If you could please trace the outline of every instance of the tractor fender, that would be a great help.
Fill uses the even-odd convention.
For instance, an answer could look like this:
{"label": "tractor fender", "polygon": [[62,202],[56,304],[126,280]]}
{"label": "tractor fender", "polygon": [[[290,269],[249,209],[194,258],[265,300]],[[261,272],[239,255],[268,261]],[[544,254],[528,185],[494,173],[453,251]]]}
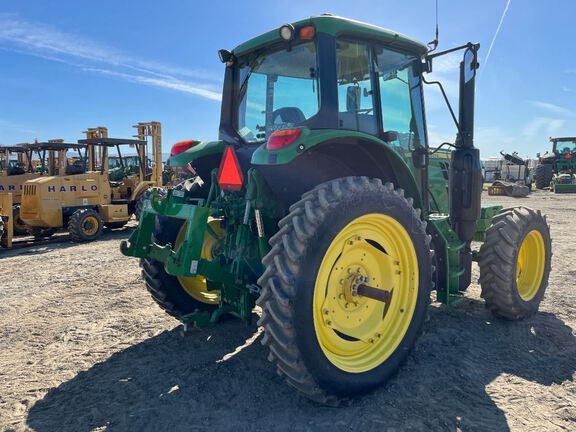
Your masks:
{"label": "tractor fender", "polygon": [[198,142],[185,151],[168,159],[168,163],[170,167],[184,167],[188,164],[199,158],[222,153],[226,144],[224,141],[201,141],[203,142]]}
{"label": "tractor fender", "polygon": [[355,131],[325,130],[321,131],[303,131],[301,139],[280,150],[270,151],[263,145],[256,150],[252,157],[252,165],[256,166],[276,193],[285,196],[287,192],[286,187],[275,186],[282,177],[288,178],[293,192],[288,200],[287,204],[322,182],[345,176],[366,176],[392,182],[399,188],[404,189],[406,196],[414,200],[415,206],[422,208],[422,198],[417,181],[406,160],[387,143],[373,136]]}

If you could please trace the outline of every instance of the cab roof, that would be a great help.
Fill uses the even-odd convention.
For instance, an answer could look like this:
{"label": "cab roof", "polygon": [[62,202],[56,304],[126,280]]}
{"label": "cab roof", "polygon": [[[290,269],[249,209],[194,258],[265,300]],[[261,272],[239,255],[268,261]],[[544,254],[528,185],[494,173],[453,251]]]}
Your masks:
{"label": "cab roof", "polygon": [[576,137],[551,137],[550,140],[552,142],[559,142],[568,141],[573,142],[571,141],[576,141]]}
{"label": "cab roof", "polygon": [[[412,52],[421,56],[427,53],[427,49],[426,45],[397,32],[367,23],[329,14],[325,14],[318,16],[314,16],[291,24],[296,28],[310,24],[314,25],[316,32],[328,33],[334,36],[347,35],[354,35],[361,36],[380,41],[387,45]],[[279,34],[280,25],[279,27],[247,41],[236,47],[233,51],[235,55],[239,56],[253,50],[273,43],[282,41]]]}
{"label": "cab roof", "polygon": [[133,139],[111,138],[91,138],[89,139],[84,139],[78,140],[78,143],[83,144],[91,144],[103,146],[107,146],[109,147],[119,145],[146,145],[147,141],[143,140]]}
{"label": "cab roof", "polygon": [[55,150],[72,149],[85,148],[87,145],[77,143],[55,142],[36,142],[34,143],[23,143],[18,145],[22,147],[21,148],[25,150],[29,149],[36,150]]}

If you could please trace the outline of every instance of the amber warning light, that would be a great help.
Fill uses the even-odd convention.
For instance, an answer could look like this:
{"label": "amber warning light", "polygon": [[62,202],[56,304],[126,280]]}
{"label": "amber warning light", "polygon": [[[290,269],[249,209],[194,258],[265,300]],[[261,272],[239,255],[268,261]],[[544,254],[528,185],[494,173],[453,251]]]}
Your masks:
{"label": "amber warning light", "polygon": [[243,182],[243,174],[235,152],[232,146],[226,146],[223,155],[219,169],[217,180],[219,185],[222,189],[238,191],[242,188]]}

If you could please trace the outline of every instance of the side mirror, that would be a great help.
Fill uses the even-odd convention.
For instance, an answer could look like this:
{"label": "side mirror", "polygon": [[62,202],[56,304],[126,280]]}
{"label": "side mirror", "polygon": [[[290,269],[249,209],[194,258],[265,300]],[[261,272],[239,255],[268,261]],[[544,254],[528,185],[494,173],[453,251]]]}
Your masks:
{"label": "side mirror", "polygon": [[233,54],[229,51],[225,49],[220,49],[218,52],[218,54],[219,58],[222,63],[226,63],[233,59]]}
{"label": "side mirror", "polygon": [[465,52],[463,57],[464,71],[464,82],[466,83],[475,77],[477,68],[478,68],[478,64],[476,59],[476,55],[475,51],[468,47]]}

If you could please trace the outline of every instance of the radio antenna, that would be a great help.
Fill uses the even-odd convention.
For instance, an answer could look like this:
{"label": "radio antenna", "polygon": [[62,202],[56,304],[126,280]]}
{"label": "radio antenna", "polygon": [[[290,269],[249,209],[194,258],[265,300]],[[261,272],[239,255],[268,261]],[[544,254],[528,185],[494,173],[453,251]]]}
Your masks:
{"label": "radio antenna", "polygon": [[436,19],[435,34],[435,39],[427,44],[428,46],[428,53],[430,53],[434,51],[438,47],[439,41],[439,35],[438,14],[438,0],[435,0],[435,15]]}

